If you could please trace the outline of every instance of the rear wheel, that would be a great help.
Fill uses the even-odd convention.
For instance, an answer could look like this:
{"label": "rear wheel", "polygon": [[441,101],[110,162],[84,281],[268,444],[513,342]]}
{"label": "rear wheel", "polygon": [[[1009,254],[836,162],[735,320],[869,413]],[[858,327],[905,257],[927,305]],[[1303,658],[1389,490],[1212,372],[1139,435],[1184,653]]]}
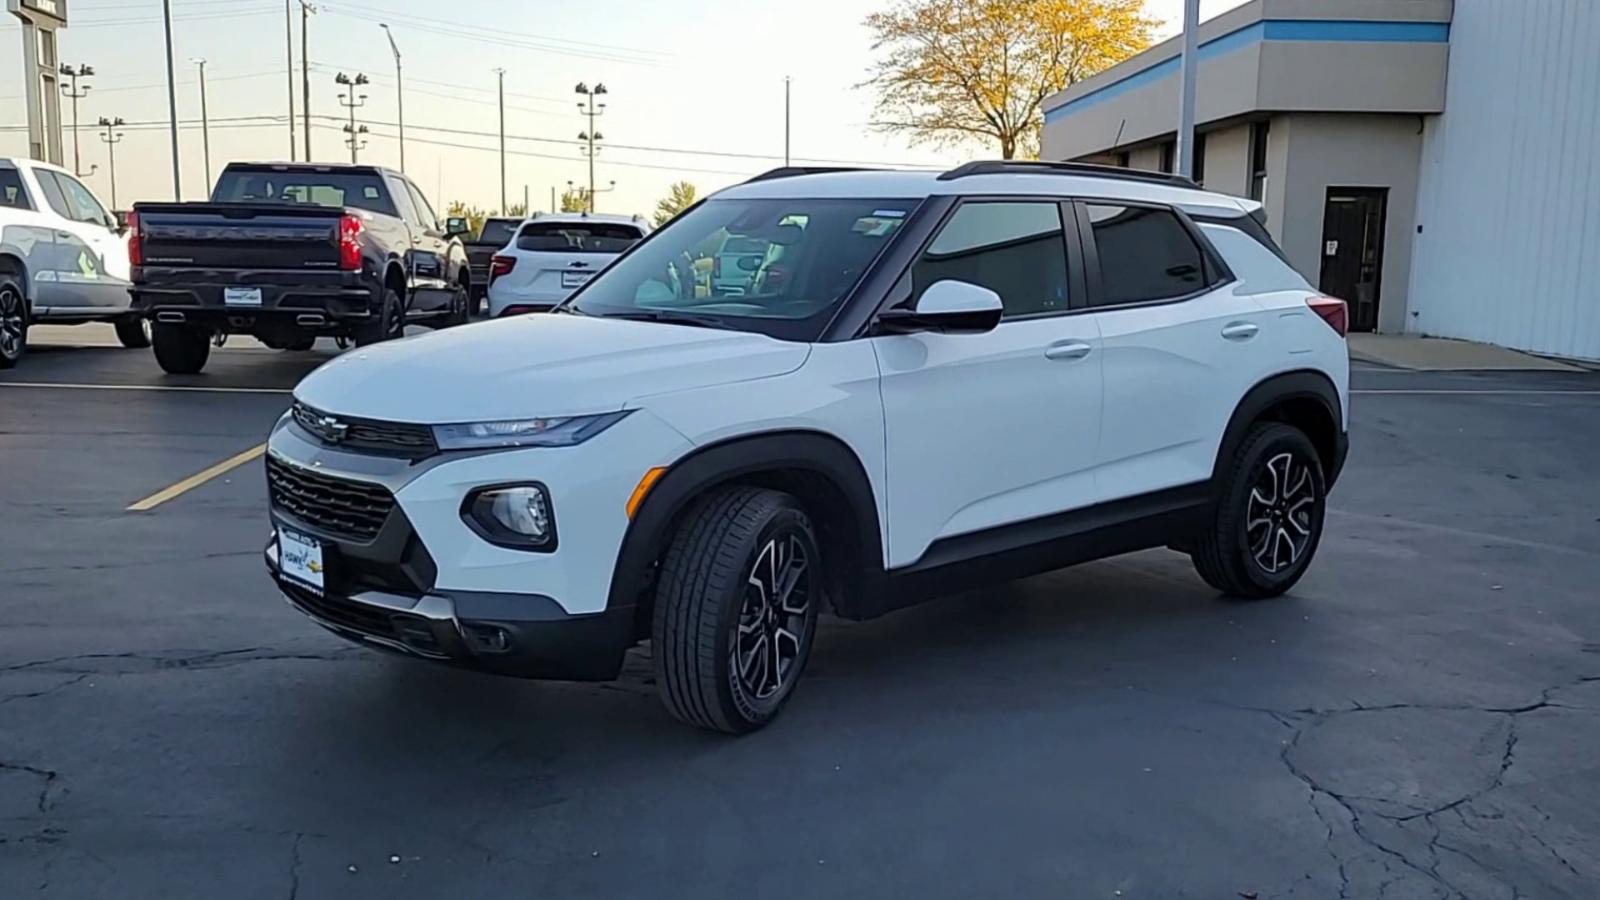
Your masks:
{"label": "rear wheel", "polygon": [[194,374],[200,372],[208,360],[211,347],[211,334],[206,330],[192,326],[161,323],[154,323],[152,331],[152,341],[156,360],[163,370],[171,374]]}
{"label": "rear wheel", "polygon": [[789,699],[808,659],[821,605],[822,561],[811,522],[793,497],[773,490],[734,486],[707,497],[686,514],[671,538],[661,567],[654,607],[652,650],[658,686],[665,706],[675,718],[697,727],[733,734],[750,732],[770,722]]}
{"label": "rear wheel", "polygon": [[25,351],[29,326],[28,308],[20,284],[12,275],[0,275],[0,370],[14,367],[20,360]]}
{"label": "rear wheel", "polygon": [[399,293],[392,288],[385,288],[378,315],[357,327],[354,335],[356,346],[365,346],[394,339],[404,335],[404,314],[403,303]]}
{"label": "rear wheel", "polygon": [[1304,433],[1289,425],[1270,422],[1255,425],[1226,464],[1210,529],[1196,544],[1191,553],[1197,571],[1209,585],[1231,596],[1253,599],[1277,596],[1289,590],[1304,574],[1319,544],[1325,516],[1326,489],[1321,460],[1314,446]]}
{"label": "rear wheel", "polygon": [[115,332],[118,339],[125,348],[140,349],[150,347],[152,340],[152,329],[151,322],[143,316],[133,315],[116,320],[114,324]]}
{"label": "rear wheel", "polygon": [[453,326],[466,324],[470,321],[473,303],[469,289],[463,285],[457,285],[451,299],[450,311],[447,321],[447,326]]}

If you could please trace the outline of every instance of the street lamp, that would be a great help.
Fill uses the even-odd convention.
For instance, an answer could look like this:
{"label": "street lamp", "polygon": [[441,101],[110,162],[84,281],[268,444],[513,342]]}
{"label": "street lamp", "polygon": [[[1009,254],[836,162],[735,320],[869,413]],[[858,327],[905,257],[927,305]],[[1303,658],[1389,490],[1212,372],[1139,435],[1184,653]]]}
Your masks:
{"label": "street lamp", "polygon": [[595,159],[598,149],[596,144],[604,138],[595,128],[595,119],[604,113],[606,103],[597,102],[595,98],[609,94],[603,83],[598,83],[591,89],[582,81],[575,86],[574,92],[586,98],[578,103],[579,111],[588,118],[589,127],[579,135],[579,140],[585,142],[585,154],[588,158],[589,178],[589,212],[594,212],[595,187]]}
{"label": "street lamp", "polygon": [[367,98],[366,93],[357,94],[357,88],[369,84],[369,79],[361,72],[352,77],[341,72],[336,75],[335,82],[347,88],[347,94],[340,96],[340,104],[349,110],[349,122],[344,131],[351,136],[347,140],[351,153],[351,164],[357,163],[357,152],[365,143],[358,143],[360,134],[366,133],[365,125],[358,129],[355,116],[356,109],[364,105]]}
{"label": "street lamp", "polygon": [[124,134],[116,129],[121,128],[125,123],[121,117],[109,118],[101,116],[98,121],[98,125],[106,130],[99,138],[108,146],[108,163],[110,179],[111,198],[113,211],[117,208],[117,191],[115,173],[115,163],[114,146],[123,139]]}
{"label": "street lamp", "polygon": [[209,133],[206,90],[205,67],[208,60],[198,57],[194,57],[189,60],[198,66],[201,109],[204,163],[205,178],[208,189],[212,182],[209,152]]}
{"label": "street lamp", "polygon": [[403,88],[401,56],[389,25],[380,22],[380,26],[384,31],[391,47],[395,63],[397,84],[397,105],[399,141],[399,166],[402,174],[405,170],[405,148],[403,104]]}
{"label": "street lamp", "polygon": [[84,64],[75,67],[62,63],[59,72],[71,79],[71,85],[61,85],[62,93],[71,100],[73,145],[74,151],[74,173],[80,176],[83,174],[81,170],[78,123],[78,100],[87,96],[92,86],[85,84],[79,89],[78,79],[89,77],[95,74],[92,66]]}

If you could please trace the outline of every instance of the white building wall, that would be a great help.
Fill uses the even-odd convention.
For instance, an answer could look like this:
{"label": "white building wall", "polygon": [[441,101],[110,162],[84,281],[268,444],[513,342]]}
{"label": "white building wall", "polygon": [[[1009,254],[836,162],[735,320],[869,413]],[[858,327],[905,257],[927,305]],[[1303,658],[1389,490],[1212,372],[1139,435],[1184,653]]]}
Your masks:
{"label": "white building wall", "polygon": [[1444,115],[1430,118],[1425,129],[1417,219],[1407,332],[1485,341],[1530,351],[1600,360],[1600,3],[1595,0],[1457,0],[1454,12]]}

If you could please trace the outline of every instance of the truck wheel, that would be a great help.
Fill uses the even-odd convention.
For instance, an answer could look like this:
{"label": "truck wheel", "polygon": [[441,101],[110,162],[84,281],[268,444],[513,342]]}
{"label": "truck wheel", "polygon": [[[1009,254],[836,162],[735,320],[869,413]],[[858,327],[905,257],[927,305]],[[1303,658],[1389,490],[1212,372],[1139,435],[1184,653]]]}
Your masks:
{"label": "truck wheel", "polygon": [[354,333],[355,342],[358,347],[374,344],[404,336],[404,312],[400,294],[391,288],[385,288],[378,316],[358,326]]}
{"label": "truck wheel", "polygon": [[12,368],[19,362],[25,351],[29,325],[28,310],[20,283],[11,275],[0,275],[0,370]]}
{"label": "truck wheel", "polygon": [[660,570],[653,617],[652,650],[657,684],[666,709],[677,719],[700,728],[734,734],[750,732],[768,724],[788,700],[808,660],[822,598],[822,563],[812,524],[793,496],[776,491],[750,487],[729,487],[703,499],[684,516],[671,537]]}
{"label": "truck wheel", "polygon": [[449,315],[447,321],[447,327],[467,324],[471,320],[472,306],[470,291],[465,287],[458,285],[452,295]]}
{"label": "truck wheel", "polygon": [[150,346],[152,341],[151,322],[142,316],[128,316],[117,320],[114,324],[116,336],[123,346],[130,349],[142,349]]}
{"label": "truck wheel", "polygon": [[211,335],[202,329],[184,325],[158,323],[153,325],[152,338],[155,357],[163,370],[171,374],[194,374],[200,372],[207,362],[211,347]]}
{"label": "truck wheel", "polygon": [[1300,430],[1285,424],[1268,422],[1256,424],[1224,467],[1214,514],[1208,530],[1195,544],[1190,555],[1199,574],[1211,586],[1232,597],[1258,599],[1278,596],[1290,589],[1304,574],[1319,544],[1325,516],[1326,490],[1320,458],[1313,444]]}

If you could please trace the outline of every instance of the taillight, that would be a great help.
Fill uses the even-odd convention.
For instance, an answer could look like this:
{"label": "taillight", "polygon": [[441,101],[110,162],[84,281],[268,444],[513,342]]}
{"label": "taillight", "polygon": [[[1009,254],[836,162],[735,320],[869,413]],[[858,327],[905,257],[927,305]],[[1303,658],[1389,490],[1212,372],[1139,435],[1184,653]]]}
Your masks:
{"label": "taillight", "polygon": [[125,216],[128,243],[127,248],[127,253],[130,265],[143,265],[142,236],[140,232],[138,214],[131,210]]}
{"label": "taillight", "polygon": [[1348,331],[1348,310],[1345,301],[1334,298],[1321,296],[1307,298],[1307,304],[1310,308],[1342,337],[1346,336]]}
{"label": "taillight", "polygon": [[364,229],[361,218],[353,214],[346,214],[340,218],[338,235],[339,255],[339,262],[341,270],[357,271],[362,268],[362,252],[359,238]]}
{"label": "taillight", "polygon": [[713,257],[712,272],[713,277],[720,278],[722,273],[722,261],[720,256]]}
{"label": "taillight", "polygon": [[510,273],[514,268],[517,261],[515,257],[502,255],[495,255],[491,258],[490,267],[490,282],[497,278]]}

